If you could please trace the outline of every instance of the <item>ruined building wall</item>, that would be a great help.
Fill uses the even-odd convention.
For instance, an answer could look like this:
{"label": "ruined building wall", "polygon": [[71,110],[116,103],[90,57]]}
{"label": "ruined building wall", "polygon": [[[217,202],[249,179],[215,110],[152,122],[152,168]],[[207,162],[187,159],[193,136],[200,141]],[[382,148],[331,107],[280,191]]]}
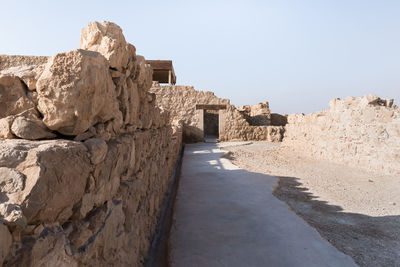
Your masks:
{"label": "ruined building wall", "polygon": [[196,104],[222,104],[229,105],[229,100],[227,99],[219,98],[211,92],[205,91],[196,91],[193,86],[165,85],[161,86],[158,82],[154,82],[150,91],[156,94],[156,101],[158,106],[170,112],[171,120],[182,121],[183,125],[183,139],[188,142],[193,142],[202,140],[203,136],[202,132],[199,130],[200,124],[199,110],[196,110]]}
{"label": "ruined building wall", "polygon": [[[170,111],[172,120],[183,121],[183,133],[185,141],[194,142],[203,140],[203,135],[200,116],[203,114],[200,110],[196,110],[196,104],[224,104],[228,106],[226,110],[220,110],[219,123],[221,128],[219,132],[219,138],[221,141],[236,140],[263,140],[276,142],[281,141],[283,134],[283,127],[279,126],[269,126],[271,117],[269,107],[267,102],[258,104],[253,106],[246,106],[238,109],[234,105],[230,105],[230,101],[227,99],[219,98],[211,92],[197,91],[191,86],[167,85],[161,85],[155,81],[150,91],[157,95],[156,99],[157,105],[163,109]],[[263,126],[258,126],[250,125],[249,121],[258,124]]]}
{"label": "ruined building wall", "polygon": [[316,157],[330,160],[335,162],[344,163],[363,168],[374,172],[400,174],[400,108],[393,105],[393,100],[387,99],[382,99],[373,95],[369,95],[359,98],[349,97],[343,100],[337,99],[330,101],[330,109],[315,113],[305,115],[301,114],[295,114],[289,115],[283,144],[287,145],[300,152],[303,152]]}
{"label": "ruined building wall", "polygon": [[[0,214],[0,265],[13,266],[143,266],[155,230],[162,203],[173,173],[181,143],[181,126],[171,126],[168,112],[155,107],[155,95],[150,93],[152,71],[143,58],[135,53],[135,48],[126,42],[121,29],[115,24],[106,22],[89,24],[81,33],[80,49],[54,55],[47,61],[35,63],[35,57],[30,61],[23,57],[30,65],[10,63],[1,63],[12,67],[0,71]],[[22,76],[21,68],[34,85],[29,87]],[[9,71],[16,66],[20,68]]]}

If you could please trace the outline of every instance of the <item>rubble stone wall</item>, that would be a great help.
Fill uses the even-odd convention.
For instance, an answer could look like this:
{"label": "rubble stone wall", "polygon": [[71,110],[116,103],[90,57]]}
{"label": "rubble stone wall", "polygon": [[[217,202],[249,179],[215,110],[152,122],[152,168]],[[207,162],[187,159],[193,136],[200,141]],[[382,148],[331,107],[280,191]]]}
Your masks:
{"label": "rubble stone wall", "polygon": [[222,104],[229,105],[230,103],[228,99],[219,98],[209,91],[196,91],[193,86],[170,85],[161,85],[155,81],[150,91],[156,94],[156,100],[157,106],[169,111],[172,121],[181,121],[183,124],[183,139],[187,142],[193,142],[202,141],[203,137],[203,133],[200,129],[200,119],[196,108],[196,104]]}
{"label": "rubble stone wall", "polygon": [[[1,70],[0,77],[0,266],[143,266],[155,231],[163,201],[173,174],[182,140],[182,129],[180,125],[171,125],[168,113],[155,106],[155,95],[149,92],[152,81],[152,71],[142,56],[136,55],[134,46],[126,42],[121,30],[117,25],[107,22],[92,22],[81,33],[80,49],[57,54],[45,61],[16,64],[14,56],[8,65],[2,56],[3,66],[12,66]],[[32,86],[27,86],[28,76]]]}
{"label": "rubble stone wall", "polygon": [[368,95],[360,98],[349,97],[343,100],[335,99],[330,101],[330,109],[315,113],[307,114],[295,114],[289,115],[283,144],[291,147],[296,150],[316,157],[360,167],[375,172],[391,174],[400,174],[400,108],[394,105],[392,99],[382,99],[373,95]]}
{"label": "rubble stone wall", "polygon": [[[237,109],[228,99],[219,98],[211,92],[197,91],[191,86],[167,85],[161,85],[155,81],[150,91],[155,93],[157,105],[163,109],[170,111],[171,116],[171,120],[182,121],[183,125],[183,139],[187,142],[195,142],[203,140],[203,133],[201,129],[201,124],[198,112],[196,109],[196,104],[223,104],[227,105],[227,110],[220,110],[219,124],[223,125],[219,135],[219,140],[223,141],[238,140],[253,140],[277,142],[282,140],[284,128],[280,126],[269,126],[271,117],[268,102],[262,103],[252,106],[245,106]],[[260,126],[249,125],[253,121]]]}

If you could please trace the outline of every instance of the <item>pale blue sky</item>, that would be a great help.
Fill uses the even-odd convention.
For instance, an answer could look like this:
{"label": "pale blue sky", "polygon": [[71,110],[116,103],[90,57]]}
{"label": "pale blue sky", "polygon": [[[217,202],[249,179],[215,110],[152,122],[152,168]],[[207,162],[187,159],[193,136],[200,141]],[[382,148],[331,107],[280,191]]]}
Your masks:
{"label": "pale blue sky", "polygon": [[49,55],[78,48],[80,29],[90,21],[110,20],[121,26],[128,41],[136,46],[137,52],[149,59],[172,59],[178,79],[178,84],[194,85],[196,89],[213,91],[219,97],[230,98],[234,105],[253,104],[263,101],[269,101],[273,112],[287,113],[300,112],[306,113],[327,108],[329,100],[334,97],[359,96],[370,93],[392,98],[398,103],[400,96],[400,1],[378,0],[296,0],[258,1],[254,0],[232,1],[116,1],[82,1],[50,1],[38,0],[34,1],[0,0],[0,54]]}

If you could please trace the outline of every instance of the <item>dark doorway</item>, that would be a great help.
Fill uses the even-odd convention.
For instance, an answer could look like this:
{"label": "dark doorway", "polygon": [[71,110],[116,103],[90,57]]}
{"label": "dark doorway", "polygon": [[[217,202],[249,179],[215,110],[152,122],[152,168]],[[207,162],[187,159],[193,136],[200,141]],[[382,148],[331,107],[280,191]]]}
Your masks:
{"label": "dark doorway", "polygon": [[207,137],[214,137],[218,138],[219,136],[219,110],[204,110],[204,136]]}

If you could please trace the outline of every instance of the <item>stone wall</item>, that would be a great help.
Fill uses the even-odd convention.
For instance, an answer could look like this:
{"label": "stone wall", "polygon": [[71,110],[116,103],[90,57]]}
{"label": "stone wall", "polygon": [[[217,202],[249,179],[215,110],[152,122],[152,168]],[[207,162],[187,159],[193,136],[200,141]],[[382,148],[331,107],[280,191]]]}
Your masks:
{"label": "stone wall", "polygon": [[356,166],[375,172],[393,174],[400,174],[400,108],[394,105],[392,99],[382,99],[373,95],[369,95],[359,98],[349,97],[343,100],[335,99],[330,101],[330,109],[315,113],[307,114],[295,114],[289,115],[283,144],[312,156],[330,160],[335,162],[344,163]]}
{"label": "stone wall", "polygon": [[[151,88],[151,92],[155,93],[157,105],[163,109],[170,111],[171,115],[171,120],[182,121],[183,125],[183,129],[184,141],[189,142],[203,141],[202,121],[200,117],[204,115],[200,110],[196,110],[196,104],[224,104],[227,106],[226,110],[219,110],[219,125],[220,123],[219,138],[220,141],[241,140],[253,140],[277,142],[282,140],[284,128],[280,126],[269,126],[271,118],[268,102],[262,103],[252,106],[245,106],[237,109],[228,99],[219,98],[211,92],[197,91],[191,86],[167,85],[160,86],[156,81]],[[255,125],[250,125],[253,121]]]}
{"label": "stone wall", "polygon": [[181,121],[183,124],[183,139],[187,142],[192,142],[201,141],[203,138],[203,134],[200,128],[201,121],[199,115],[199,110],[196,110],[196,104],[222,104],[229,105],[230,103],[228,99],[219,98],[209,91],[196,91],[193,86],[165,85],[161,86],[158,82],[154,82],[150,91],[156,94],[156,100],[157,106],[169,111],[172,121]]}
{"label": "stone wall", "polygon": [[[181,145],[182,128],[178,125],[171,125],[168,112],[155,107],[155,94],[149,93],[153,73],[142,56],[136,55],[134,46],[126,42],[121,30],[117,25],[107,22],[89,24],[81,33],[80,49],[58,54],[44,61],[15,64],[15,56],[9,64],[3,62],[1,66],[12,66],[0,71],[0,213],[0,265],[13,266],[142,266],[155,231],[163,200],[171,179]],[[29,86],[19,70],[28,66],[36,75],[29,75],[32,86]]]}
{"label": "stone wall", "polygon": [[251,126],[267,126],[271,125],[271,113],[269,107],[269,103],[267,102],[263,102],[265,103],[259,103],[253,106],[247,105],[240,107],[237,108],[237,109]]}

